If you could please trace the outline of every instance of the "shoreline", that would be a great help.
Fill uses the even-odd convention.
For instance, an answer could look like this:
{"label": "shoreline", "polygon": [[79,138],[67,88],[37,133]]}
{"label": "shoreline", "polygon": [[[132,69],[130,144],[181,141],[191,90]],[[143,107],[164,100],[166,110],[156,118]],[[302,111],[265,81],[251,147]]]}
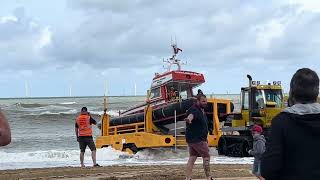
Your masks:
{"label": "shoreline", "polygon": [[[26,169],[4,170],[0,170],[0,180],[5,179],[7,180],[12,179],[22,179],[26,180],[30,179],[75,179],[73,180],[82,179],[92,179],[107,180],[118,179],[120,180],[137,179],[145,180],[150,179],[171,180],[176,179],[184,179],[184,173],[186,165],[145,165],[137,166],[113,165],[115,166],[93,167],[88,167],[84,168],[76,167],[67,167],[45,168]],[[211,169],[211,174],[216,178],[234,178],[239,179],[240,177],[244,177],[249,178],[253,177],[250,172],[251,170],[251,165],[239,165],[217,164],[210,165]],[[194,168],[193,173],[193,178],[196,179],[204,178],[204,173],[201,165],[197,164]]]}

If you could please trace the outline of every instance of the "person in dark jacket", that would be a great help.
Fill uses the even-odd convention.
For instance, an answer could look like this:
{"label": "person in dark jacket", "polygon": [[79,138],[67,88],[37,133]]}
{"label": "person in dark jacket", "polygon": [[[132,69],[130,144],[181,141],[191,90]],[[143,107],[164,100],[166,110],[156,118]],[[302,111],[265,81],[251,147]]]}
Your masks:
{"label": "person in dark jacket", "polygon": [[263,130],[261,126],[257,125],[254,125],[252,129],[253,143],[253,149],[248,151],[249,154],[253,156],[254,156],[254,162],[252,172],[255,176],[261,180],[265,180],[264,179],[261,175],[260,171],[261,159],[262,154],[265,152],[265,143],[266,141],[263,135],[262,134]]}
{"label": "person in dark jacket", "polygon": [[267,180],[320,180],[320,104],[316,102],[319,92],[319,77],[315,72],[307,68],[303,68],[298,70],[293,76],[290,83],[289,102],[289,107],[275,117],[272,121],[270,140],[268,138],[266,150],[262,158],[261,165],[261,175]]}
{"label": "person in dark jacket", "polygon": [[197,94],[197,101],[187,112],[187,118],[185,118],[186,124],[186,133],[185,135],[189,150],[189,158],[186,171],[186,180],[190,180],[192,175],[192,170],[197,157],[203,157],[203,166],[206,176],[208,180],[214,180],[210,175],[210,157],[208,144],[207,140],[208,132],[209,132],[208,127],[208,120],[204,109],[207,105],[207,101],[206,96],[202,94]]}

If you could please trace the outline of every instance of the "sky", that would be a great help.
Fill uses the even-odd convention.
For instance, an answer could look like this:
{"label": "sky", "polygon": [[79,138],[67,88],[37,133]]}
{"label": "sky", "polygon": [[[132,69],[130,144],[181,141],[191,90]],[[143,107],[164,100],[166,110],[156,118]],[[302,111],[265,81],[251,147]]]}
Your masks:
{"label": "sky", "polygon": [[[107,91],[107,95],[133,95],[135,83],[137,87],[137,94],[144,95],[151,84],[151,80],[156,72],[161,73],[165,71],[163,60],[173,55],[170,45],[172,37],[176,37],[178,46],[184,51],[177,57],[186,63],[182,69],[203,73],[207,82],[201,87],[205,93],[211,94],[232,93],[239,93],[241,87],[247,85],[246,74],[251,74],[255,80],[259,80],[263,82],[282,81],[284,90],[288,92],[288,85],[292,76],[298,68],[307,67],[320,72],[320,1],[316,0],[272,0],[268,1],[252,0],[203,0],[199,1],[187,0],[161,1],[139,0],[57,0],[53,1],[33,0],[1,0],[0,13],[0,97],[36,97],[69,96],[71,86],[73,96],[101,96]],[[29,90],[26,94],[26,84]]]}

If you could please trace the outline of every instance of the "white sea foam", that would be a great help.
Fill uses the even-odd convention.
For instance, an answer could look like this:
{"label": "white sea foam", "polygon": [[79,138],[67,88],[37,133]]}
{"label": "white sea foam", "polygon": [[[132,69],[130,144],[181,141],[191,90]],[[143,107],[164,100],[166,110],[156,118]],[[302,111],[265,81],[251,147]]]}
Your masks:
{"label": "white sea foam", "polygon": [[[138,152],[136,155],[130,155],[124,152],[117,151],[113,149],[108,147],[109,148],[97,149],[97,162],[103,166],[114,165],[141,165],[154,164],[159,165],[186,164],[188,157],[188,152],[185,150],[179,150],[176,152],[170,149],[149,149]],[[52,167],[79,166],[79,150],[69,150],[65,151],[59,150],[52,150],[48,151],[42,151],[28,152],[12,153],[0,152],[1,161],[0,162],[0,169],[12,169],[31,168]],[[235,158],[220,156],[213,156],[212,164],[252,164],[254,158]],[[85,154],[85,161],[88,166],[92,165],[91,154],[88,149]],[[202,159],[199,157],[195,164],[202,164]]]}
{"label": "white sea foam", "polygon": [[[109,115],[114,117],[115,116],[119,116],[119,110],[110,110],[106,112],[108,113],[106,114],[110,114]],[[105,112],[101,111],[90,111],[91,114],[100,115],[101,115]]]}
{"label": "white sea foam", "polygon": [[[69,150],[65,151],[57,150],[51,150],[49,151],[42,151],[28,152],[12,153],[0,152],[1,161],[0,162],[0,169],[10,169],[15,168],[13,169],[27,168],[31,167],[34,168],[47,167],[70,166],[79,166],[79,150]],[[120,156],[126,154],[126,153],[115,150],[111,148],[104,148],[97,151],[97,156],[98,162],[104,165],[120,164],[121,162]],[[85,160],[88,165],[92,164],[91,158],[91,154],[89,150],[85,154]]]}

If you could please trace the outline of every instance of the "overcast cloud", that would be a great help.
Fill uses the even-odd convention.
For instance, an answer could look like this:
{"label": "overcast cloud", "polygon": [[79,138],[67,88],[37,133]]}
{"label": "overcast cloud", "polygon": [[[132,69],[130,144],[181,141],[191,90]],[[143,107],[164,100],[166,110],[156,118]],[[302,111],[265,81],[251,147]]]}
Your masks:
{"label": "overcast cloud", "polygon": [[176,37],[179,47],[184,50],[178,57],[188,63],[183,69],[205,73],[207,83],[202,87],[206,93],[238,93],[241,87],[246,84],[245,75],[249,73],[254,75],[254,79],[265,80],[281,80],[287,90],[291,76],[298,68],[309,67],[320,73],[319,59],[320,55],[320,1],[240,1],[193,1],[189,0],[169,1],[131,0],[116,1],[94,0],[62,0],[47,2],[36,0],[25,1],[19,0],[11,1],[7,0],[0,9],[0,52],[1,56],[0,71],[0,97],[15,97],[24,96],[24,83],[29,82],[31,96],[67,96],[69,92],[68,87],[72,84],[74,91],[74,95],[103,95],[105,81],[108,82],[110,95],[132,95],[135,81],[138,85],[138,94],[144,94],[150,85],[154,72],[164,72],[162,59],[171,56],[170,42],[172,37]]}

